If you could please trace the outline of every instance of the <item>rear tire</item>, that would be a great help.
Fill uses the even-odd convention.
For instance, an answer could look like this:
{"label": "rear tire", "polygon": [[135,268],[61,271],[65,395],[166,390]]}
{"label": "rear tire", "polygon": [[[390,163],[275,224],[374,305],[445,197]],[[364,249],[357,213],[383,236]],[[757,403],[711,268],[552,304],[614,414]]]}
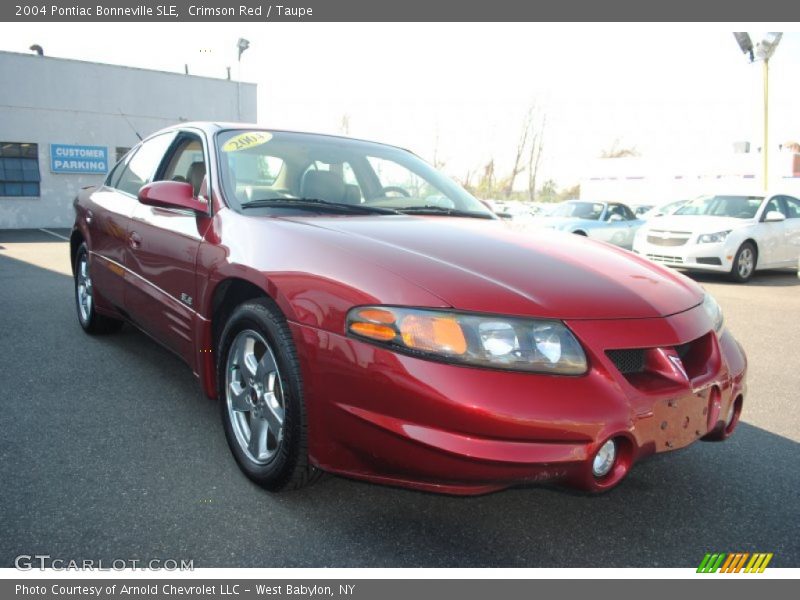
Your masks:
{"label": "rear tire", "polygon": [[754,245],[750,242],[744,242],[739,248],[734,258],[732,267],[730,273],[730,278],[737,283],[745,283],[749,281],[755,272],[757,263],[757,251]]}
{"label": "rear tire", "polygon": [[79,323],[85,332],[92,334],[105,334],[119,331],[123,324],[123,321],[98,314],[95,309],[93,285],[91,277],[88,248],[85,242],[79,246],[76,255],[74,269],[74,293]]}
{"label": "rear tire", "polygon": [[247,302],[235,309],[227,322],[221,335],[217,369],[218,395],[224,430],[229,447],[240,468],[249,479],[272,492],[304,487],[319,479],[323,473],[310,464],[308,457],[307,423],[301,372],[293,340],[285,319],[273,301],[265,298]]}

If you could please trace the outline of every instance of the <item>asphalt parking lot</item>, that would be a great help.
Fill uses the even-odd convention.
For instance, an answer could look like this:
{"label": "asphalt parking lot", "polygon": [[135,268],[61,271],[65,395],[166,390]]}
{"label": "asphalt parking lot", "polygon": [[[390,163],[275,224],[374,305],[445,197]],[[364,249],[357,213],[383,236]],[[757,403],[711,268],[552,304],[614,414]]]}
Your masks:
{"label": "asphalt parking lot", "polygon": [[373,485],[332,477],[298,492],[272,495],[251,484],[238,470],[226,445],[215,404],[203,396],[188,366],[128,325],[117,335],[93,338],[82,333],[75,316],[66,242],[41,231],[0,232],[0,374],[0,566],[11,566],[17,554],[44,554],[67,559],[193,559],[196,567],[683,567],[696,566],[706,552],[774,552],[772,566],[800,567],[800,409],[800,281],[792,271],[758,274],[749,285],[733,285],[716,276],[696,277],[722,304],[728,325],[748,351],[750,363],[749,390],[740,427],[726,443],[702,443],[639,463],[620,487],[602,496],[588,496],[553,487],[526,487],[473,498],[454,498]]}

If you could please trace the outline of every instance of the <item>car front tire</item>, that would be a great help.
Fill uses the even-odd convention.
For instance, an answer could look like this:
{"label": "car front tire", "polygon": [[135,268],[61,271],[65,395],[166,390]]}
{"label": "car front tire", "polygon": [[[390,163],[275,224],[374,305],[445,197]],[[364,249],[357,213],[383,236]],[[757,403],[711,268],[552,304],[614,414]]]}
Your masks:
{"label": "car front tire", "polygon": [[85,242],[79,246],[76,254],[74,268],[74,294],[79,322],[84,331],[90,334],[103,334],[118,331],[123,325],[123,321],[101,315],[96,312],[94,300],[94,291],[90,269],[88,248]]}
{"label": "car front tire", "polygon": [[739,248],[734,258],[730,274],[730,278],[737,283],[745,283],[749,281],[755,272],[757,263],[757,251],[754,245],[750,242],[744,242]]}
{"label": "car front tire", "polygon": [[245,475],[259,485],[272,492],[300,488],[319,479],[322,472],[311,465],[308,458],[307,427],[301,372],[293,340],[285,319],[276,305],[270,299],[259,299],[247,302],[236,308],[227,322],[220,338],[217,370],[218,392],[222,420],[227,441],[234,458]]}

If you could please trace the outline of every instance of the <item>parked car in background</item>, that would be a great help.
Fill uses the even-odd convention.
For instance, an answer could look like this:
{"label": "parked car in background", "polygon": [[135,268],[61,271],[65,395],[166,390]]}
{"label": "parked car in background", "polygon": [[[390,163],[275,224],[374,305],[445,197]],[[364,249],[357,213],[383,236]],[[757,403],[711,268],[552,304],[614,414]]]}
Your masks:
{"label": "parked car in background", "polygon": [[556,205],[544,215],[535,217],[533,223],[540,227],[565,231],[614,244],[628,249],[632,247],[635,232],[643,224],[642,220],[637,218],[629,207],[625,204],[613,202],[596,202],[580,200],[569,200]]}
{"label": "parked car in background", "polygon": [[481,203],[495,214],[499,219],[510,220],[529,219],[540,209],[533,203],[510,200],[478,199]]}
{"label": "parked car in background", "polygon": [[655,208],[655,205],[651,203],[646,204],[638,203],[628,203],[628,205],[636,216],[637,218],[641,218],[645,214],[654,208]]}
{"label": "parked car in background", "polygon": [[784,194],[750,195],[732,194],[703,196],[687,202],[672,215],[652,218],[637,233],[633,247],[634,251],[652,260],[672,267],[728,273],[735,282],[747,282],[756,270],[794,266],[800,256],[800,199]]}
{"label": "parked car in background", "polygon": [[[76,219],[70,242],[78,323],[88,334],[112,333],[128,320],[184,360],[196,374],[206,394],[216,401],[231,454],[247,477],[272,491],[302,487],[327,471],[376,482],[454,494],[480,494],[519,483],[553,481],[600,493],[620,483],[638,459],[685,447],[701,439],[722,441],[735,431],[747,392],[745,353],[724,325],[721,308],[699,285],[683,276],[611,245],[546,231],[534,236],[515,231],[454,182],[408,151],[372,142],[230,124],[183,123],[151,135],[128,153],[98,186],[81,189],[75,203]],[[170,427],[176,446],[185,432],[179,416]],[[91,386],[92,369],[82,374]]]}
{"label": "parked car in background", "polygon": [[663,216],[672,214],[689,201],[688,199],[682,199],[680,200],[674,200],[652,207],[641,215],[642,220],[648,220],[654,217]]}

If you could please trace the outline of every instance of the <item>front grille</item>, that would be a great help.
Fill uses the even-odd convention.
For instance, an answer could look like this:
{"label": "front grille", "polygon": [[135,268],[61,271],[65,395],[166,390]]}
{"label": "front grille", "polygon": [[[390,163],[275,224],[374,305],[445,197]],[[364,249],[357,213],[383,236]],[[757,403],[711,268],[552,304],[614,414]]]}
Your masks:
{"label": "front grille", "polygon": [[656,235],[651,234],[646,237],[649,244],[660,246],[680,246],[685,245],[689,238],[663,237]]}
{"label": "front grille", "polygon": [[[606,350],[606,354],[621,374],[635,387],[641,387],[652,389],[653,385],[661,385],[666,382],[673,386],[675,382],[673,378],[660,372],[659,363],[664,366],[665,357],[658,347],[647,348],[615,349]],[[712,356],[713,348],[712,339],[715,334],[711,332],[697,339],[671,347],[680,359],[683,368],[688,379],[693,381],[697,378],[702,378],[710,374],[713,368]],[[662,350],[667,350],[666,345]]]}
{"label": "front grille", "polygon": [[657,262],[672,263],[679,264],[683,264],[683,258],[678,256],[673,256],[657,254],[651,254],[649,253],[645,255],[651,260]]}
{"label": "front grille", "polygon": [[623,374],[640,373],[644,370],[645,360],[645,349],[622,349],[620,350],[607,350],[606,353],[619,371]]}

